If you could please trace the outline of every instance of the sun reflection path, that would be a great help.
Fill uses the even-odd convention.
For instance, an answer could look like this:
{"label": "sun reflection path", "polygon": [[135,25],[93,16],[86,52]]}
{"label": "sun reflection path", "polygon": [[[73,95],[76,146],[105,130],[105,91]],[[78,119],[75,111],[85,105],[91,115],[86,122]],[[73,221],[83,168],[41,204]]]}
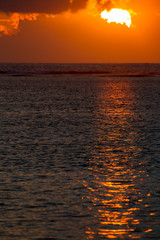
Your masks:
{"label": "sun reflection path", "polygon": [[97,143],[92,153],[92,159],[90,159],[90,165],[89,169],[91,174],[90,181],[87,186],[89,193],[88,197],[92,202],[95,213],[94,218],[98,218],[98,222],[97,226],[88,226],[86,233],[87,233],[88,239],[99,239],[103,238],[112,239],[122,239],[128,237],[127,239],[136,239],[140,238],[140,234],[135,231],[140,222],[135,213],[139,210],[139,200],[140,191],[135,183],[136,175],[135,162],[136,157],[140,150],[135,141],[137,137],[136,132],[132,127],[130,119],[135,118],[131,108],[132,98],[132,93],[128,94],[130,90],[129,88],[129,84],[124,86],[119,83],[113,84],[104,87],[99,100],[100,102],[97,118],[98,127],[99,131],[98,136]]}

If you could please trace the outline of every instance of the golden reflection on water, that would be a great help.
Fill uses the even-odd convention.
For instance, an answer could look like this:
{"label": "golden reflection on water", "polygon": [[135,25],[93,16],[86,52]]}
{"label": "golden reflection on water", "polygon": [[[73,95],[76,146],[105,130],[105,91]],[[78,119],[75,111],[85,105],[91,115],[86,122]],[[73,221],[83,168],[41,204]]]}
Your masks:
{"label": "golden reflection on water", "polygon": [[92,201],[94,212],[94,218],[99,220],[95,226],[88,226],[86,231],[88,239],[99,239],[103,238],[110,239],[137,239],[141,237],[135,230],[140,222],[135,213],[139,210],[139,203],[142,199],[139,199],[140,192],[137,186],[135,186],[135,180],[137,176],[137,172],[135,169],[134,162],[140,150],[136,143],[137,135],[136,131],[132,126],[132,122],[136,117],[132,109],[134,101],[134,96],[131,92],[129,82],[115,81],[111,83],[105,83],[100,90],[99,97],[99,106],[97,116],[98,136],[96,145],[92,152],[92,157],[90,160],[89,168],[91,175],[90,182],[85,184],[89,191],[88,198]]}

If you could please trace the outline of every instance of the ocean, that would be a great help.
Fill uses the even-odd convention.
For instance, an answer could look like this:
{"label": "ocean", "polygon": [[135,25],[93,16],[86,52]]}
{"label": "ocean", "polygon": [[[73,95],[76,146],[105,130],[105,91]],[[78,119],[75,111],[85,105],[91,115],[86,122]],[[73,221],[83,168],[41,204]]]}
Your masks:
{"label": "ocean", "polygon": [[0,63],[0,112],[1,116],[0,135],[1,148],[0,167],[0,240],[71,240],[92,239],[96,240],[107,239],[138,239],[142,240],[149,239],[160,239],[160,190],[159,186],[160,170],[160,64],[18,64]]}

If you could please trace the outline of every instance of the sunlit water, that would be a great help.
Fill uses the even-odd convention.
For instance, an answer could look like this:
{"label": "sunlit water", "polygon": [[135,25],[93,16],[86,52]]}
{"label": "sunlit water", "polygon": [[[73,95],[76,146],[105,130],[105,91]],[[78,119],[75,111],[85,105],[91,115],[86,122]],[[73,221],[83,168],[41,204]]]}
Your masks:
{"label": "sunlit water", "polygon": [[0,92],[1,126],[0,130],[1,142],[0,181],[0,240],[39,240],[52,239],[56,240],[105,239],[160,239],[159,215],[160,211],[159,199],[159,181],[160,173],[159,169],[160,147],[160,65],[112,65],[64,65],[42,64],[0,64]]}

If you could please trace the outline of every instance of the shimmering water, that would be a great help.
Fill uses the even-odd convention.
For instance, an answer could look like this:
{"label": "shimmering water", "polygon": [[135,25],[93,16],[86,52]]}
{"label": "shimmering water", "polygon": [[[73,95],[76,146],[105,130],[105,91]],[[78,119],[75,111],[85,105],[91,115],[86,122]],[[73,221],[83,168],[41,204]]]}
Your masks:
{"label": "shimmering water", "polygon": [[52,239],[56,240],[105,239],[160,239],[159,215],[160,211],[159,199],[159,181],[160,173],[159,169],[160,149],[160,65],[156,64],[97,65],[89,64],[81,65],[33,64],[0,64],[0,94],[1,126],[0,130],[1,142],[0,181],[0,240],[39,240]]}

